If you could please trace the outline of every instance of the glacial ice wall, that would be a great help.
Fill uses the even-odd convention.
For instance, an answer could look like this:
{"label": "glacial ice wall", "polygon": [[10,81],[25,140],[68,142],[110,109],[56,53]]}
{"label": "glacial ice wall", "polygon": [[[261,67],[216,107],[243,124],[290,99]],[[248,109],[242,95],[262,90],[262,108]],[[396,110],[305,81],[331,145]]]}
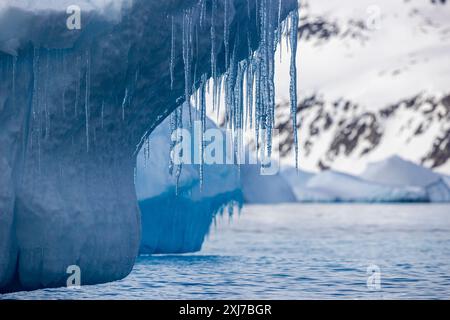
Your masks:
{"label": "glacial ice wall", "polygon": [[[296,32],[297,2],[292,0],[167,0],[163,1],[135,0],[120,9],[120,14],[113,19],[95,8],[82,12],[83,26],[80,30],[67,30],[66,25],[67,13],[54,1],[39,8],[30,7],[26,0],[13,2],[24,6],[1,6],[0,19],[0,191],[0,291],[41,288],[65,285],[67,277],[66,270],[69,265],[78,265],[82,270],[81,284],[92,284],[124,278],[130,271],[138,253],[140,238],[140,217],[134,185],[136,156],[147,136],[174,110],[190,97],[199,87],[205,93],[207,79],[212,78],[225,84],[226,107],[230,126],[235,129],[242,126],[244,110],[254,116],[255,129],[271,128],[274,120],[273,51],[279,36],[275,30],[287,29],[286,18],[291,11],[291,32]],[[255,94],[244,100],[243,95],[244,75],[255,86]],[[255,107],[245,109],[243,100]],[[295,88],[295,72],[291,84]],[[218,96],[220,86],[214,85]],[[270,130],[265,138],[270,141]],[[295,102],[295,89],[291,95]]]}

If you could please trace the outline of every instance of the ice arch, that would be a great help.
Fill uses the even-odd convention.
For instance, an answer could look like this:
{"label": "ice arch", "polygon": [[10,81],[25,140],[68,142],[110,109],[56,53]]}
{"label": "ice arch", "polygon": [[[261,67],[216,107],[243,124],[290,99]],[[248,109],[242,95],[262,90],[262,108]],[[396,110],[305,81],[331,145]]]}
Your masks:
{"label": "ice arch", "polygon": [[[239,167],[235,165],[211,164],[204,167],[203,178],[200,182],[200,166],[196,164],[184,164],[179,176],[177,176],[175,166],[169,166],[171,147],[171,117],[169,117],[152,132],[138,156],[136,177],[135,181],[136,191],[141,213],[142,231],[140,254],[166,254],[195,252],[200,250],[213,222],[217,219],[236,212],[242,206],[243,198],[241,188]],[[219,130],[212,120],[206,118],[206,128],[225,133]],[[191,112],[194,119],[199,119],[198,111],[194,108]],[[185,128],[189,128],[189,117],[184,117],[183,124]],[[189,106],[184,105],[183,112],[187,115]],[[198,146],[193,144],[190,129],[191,148]]]}
{"label": "ice arch", "polygon": [[[191,25],[188,40],[193,45],[189,52],[192,61],[197,61],[196,74],[211,76],[211,21],[215,22],[215,73],[225,73],[230,61],[239,61],[248,57],[249,49],[256,50],[263,38],[259,28],[262,19],[268,23],[263,31],[277,29],[277,23],[298,6],[295,0],[282,0],[282,10],[277,10],[279,2],[275,0],[218,0],[214,20],[209,19],[212,0],[167,0],[163,1],[143,0],[128,1],[129,5],[120,8],[120,12],[96,9],[94,0],[79,1],[82,9],[86,6],[81,30],[67,30],[65,7],[52,7],[53,2],[42,1],[35,9],[22,5],[26,1],[15,0],[11,6],[0,5],[0,129],[0,291],[31,289],[66,285],[68,265],[79,265],[82,271],[82,284],[94,284],[123,278],[130,272],[138,252],[140,235],[140,219],[134,187],[135,156],[143,137],[149,134],[186,96],[185,52],[177,51],[173,63],[173,85],[171,89],[170,54],[171,50],[172,16],[178,31],[187,23]],[[176,37],[175,46],[182,49],[181,37]],[[192,81],[193,88],[201,83]]]}

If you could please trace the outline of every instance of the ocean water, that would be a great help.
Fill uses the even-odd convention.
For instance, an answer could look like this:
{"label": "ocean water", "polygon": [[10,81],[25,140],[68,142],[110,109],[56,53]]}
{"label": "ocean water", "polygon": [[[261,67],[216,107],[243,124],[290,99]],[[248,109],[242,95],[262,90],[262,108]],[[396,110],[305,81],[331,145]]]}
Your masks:
{"label": "ocean water", "polygon": [[395,299],[450,299],[450,205],[296,205],[246,206],[239,216],[221,218],[213,229],[201,252],[196,254],[140,257],[132,274],[124,280],[108,284],[83,287],[79,289],[51,289],[5,295],[0,298],[37,299]]}

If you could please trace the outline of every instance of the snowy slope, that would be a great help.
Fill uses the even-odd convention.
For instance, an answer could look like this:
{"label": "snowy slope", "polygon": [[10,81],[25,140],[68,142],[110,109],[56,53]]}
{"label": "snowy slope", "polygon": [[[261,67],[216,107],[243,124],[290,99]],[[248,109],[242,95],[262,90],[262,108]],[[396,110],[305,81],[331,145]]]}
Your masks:
{"label": "snowy slope", "polygon": [[[136,191],[141,211],[142,227],[141,253],[145,254],[162,253],[179,253],[194,252],[200,249],[214,219],[225,208],[242,202],[242,196],[238,168],[232,165],[206,165],[204,168],[202,189],[200,189],[200,174],[198,165],[183,165],[178,185],[178,195],[176,191],[177,183],[176,173],[169,173],[171,135],[169,118],[156,128],[139,154],[137,161]],[[215,128],[214,123],[208,120],[206,128]],[[184,124],[185,128],[189,127],[189,122],[185,117]],[[196,116],[194,110],[192,116]],[[188,110],[184,110],[186,115]]]}
{"label": "snowy slope", "polygon": [[[299,93],[301,97],[298,107],[298,115],[300,147],[300,165],[302,169],[313,171],[331,169],[356,174],[362,172],[369,162],[380,161],[394,154],[446,174],[450,174],[450,90],[448,86],[450,79],[450,8],[449,2],[414,0],[348,0],[338,1],[314,0],[302,2],[299,53]],[[285,164],[293,164],[291,127],[289,116],[288,96],[289,82],[285,80],[289,73],[288,60],[284,56],[277,69],[278,101],[281,107],[277,111],[278,126],[282,132],[284,151],[282,155]]]}

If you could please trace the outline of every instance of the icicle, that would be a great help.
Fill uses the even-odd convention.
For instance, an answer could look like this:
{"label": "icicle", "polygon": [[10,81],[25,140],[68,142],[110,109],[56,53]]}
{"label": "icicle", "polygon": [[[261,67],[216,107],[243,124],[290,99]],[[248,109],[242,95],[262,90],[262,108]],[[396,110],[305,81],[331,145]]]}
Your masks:
{"label": "icicle", "polygon": [[[268,29],[269,28],[267,44],[268,46],[267,50],[268,60],[268,95],[269,99],[268,104],[268,123],[267,127],[268,133],[268,156],[271,157],[272,151],[272,139],[273,129],[275,125],[275,64],[275,53],[276,47],[275,34],[275,30],[272,24],[272,19],[269,19]],[[269,14],[271,14],[271,9],[269,9]],[[269,7],[272,8],[272,6]]]}
{"label": "icicle", "polygon": [[[39,70],[40,60],[39,49],[34,46],[33,53],[33,85],[32,108],[32,114],[33,120],[32,124],[31,143],[29,144],[33,145],[33,136],[37,134],[38,154],[38,162],[40,159],[40,125],[38,117],[39,109],[39,77],[40,73]],[[40,164],[39,167],[40,169]]]}
{"label": "icicle", "polygon": [[298,33],[299,15],[297,10],[294,10],[291,14],[290,44],[291,50],[290,78],[291,79],[290,84],[291,113],[293,129],[295,148],[295,159],[296,167],[298,170],[298,141],[297,118],[297,76],[296,57],[297,51]]}
{"label": "icicle", "polygon": [[[285,36],[285,40],[286,50],[289,51],[290,49],[290,36],[288,36],[286,38]],[[290,35],[290,21],[291,19],[289,18],[285,20],[285,28],[288,32],[289,30],[289,35]]]}
{"label": "icicle", "polygon": [[128,99],[128,93],[129,95],[128,88],[127,89],[126,87],[125,92],[122,104],[122,120],[125,120],[125,107],[127,103]]}
{"label": "icicle", "polygon": [[67,87],[66,89],[65,76],[66,72],[65,55],[65,51],[63,50],[61,50],[61,71],[63,75],[64,78],[62,80],[63,84],[62,97],[62,110],[63,118],[67,117],[66,116],[66,108],[65,110],[66,104],[66,96],[65,98]]}
{"label": "icicle", "polygon": [[263,115],[262,105],[261,80],[261,64],[259,61],[256,63],[255,78],[255,100],[256,98],[255,105],[255,128],[256,148],[256,152],[259,148],[259,140],[260,142],[259,134],[260,128],[264,122],[262,121]]}
{"label": "icicle", "polygon": [[[260,17],[261,38],[260,43],[260,47],[258,51],[259,57],[259,94],[258,92],[259,100],[259,128],[257,129],[262,129],[264,133],[266,128],[267,122],[267,109],[269,100],[267,87],[268,71],[267,61],[268,57],[267,52],[267,17],[266,0],[261,0]],[[265,138],[263,137],[264,142],[265,142]]]}
{"label": "icicle", "polygon": [[15,85],[16,74],[17,60],[17,56],[13,56],[12,61],[12,98],[14,103],[15,101],[15,96],[16,90]]}
{"label": "icicle", "polygon": [[[183,30],[182,34],[183,40],[182,39],[184,69],[185,79],[185,103],[189,104],[192,91],[191,75],[192,51],[192,22],[190,10],[186,10],[183,16]],[[190,124],[192,128],[192,117],[191,108],[189,108],[189,114]]]}
{"label": "icicle", "polygon": [[[175,166],[173,160],[174,156],[176,155],[172,154],[176,145],[178,141],[178,137],[177,135],[177,140],[175,141],[174,142],[171,138],[170,153],[171,155],[169,161],[169,174],[173,176],[173,171]],[[171,137],[177,129],[177,110],[175,110],[171,113],[170,118],[170,127],[169,125],[170,131],[169,133]]]}
{"label": "icicle", "polygon": [[37,131],[38,139],[38,169],[38,173],[41,174],[41,134],[40,123]]}
{"label": "icicle", "polygon": [[66,99],[65,101],[66,88],[64,87],[62,91],[62,110],[63,118],[65,118],[66,114],[65,109]]}
{"label": "icicle", "polygon": [[170,65],[170,74],[171,86],[171,90],[173,90],[174,78],[174,74],[175,54],[175,29],[174,18],[172,15],[171,22],[172,26],[171,35],[171,46]]}
{"label": "icicle", "polygon": [[35,47],[34,46],[33,55],[33,93],[32,102],[33,126],[31,138],[31,142],[33,142],[33,135],[36,136],[37,151],[38,155],[38,173],[41,174],[41,128],[40,105],[40,98],[41,94],[40,89],[40,49]]}
{"label": "icicle", "polygon": [[253,127],[253,92],[254,80],[253,82],[254,76],[254,59],[250,59],[250,60],[247,67],[246,84],[247,84],[246,93],[247,102],[246,104],[247,112],[246,110],[247,123],[249,123],[251,130]]}
{"label": "icicle", "polygon": [[215,83],[216,98],[217,106],[217,111],[216,118],[217,116],[217,121],[219,120],[220,110],[222,94],[222,89],[223,77],[221,76],[222,77],[218,77]]}
{"label": "icicle", "polygon": [[228,5],[229,7],[229,0],[224,0],[224,39],[225,59],[225,64],[226,70],[228,70],[229,64],[229,31],[230,33],[229,27],[228,14],[229,16],[228,9],[229,11]]}
{"label": "icicle", "polygon": [[206,0],[200,0],[200,7],[201,5],[200,12],[200,27],[203,27],[204,22],[206,15]]}
{"label": "icicle", "polygon": [[[193,79],[191,92],[195,92],[196,90],[197,76],[198,76],[197,72],[198,64],[198,58],[195,59],[194,71],[194,75]],[[199,38],[198,29],[199,28],[195,27],[195,57],[198,57],[199,55]]]}
{"label": "icicle", "polygon": [[226,121],[229,129],[233,129],[235,124],[234,119],[235,110],[236,106],[235,95],[235,86],[237,75],[238,64],[236,56],[236,42],[233,48],[233,53],[231,57],[229,68],[225,75],[225,99],[226,107],[225,111]]}
{"label": "icicle", "polygon": [[280,47],[280,62],[282,62],[282,36],[283,32],[282,25],[281,17],[282,9],[282,0],[277,0],[279,1],[278,14],[278,20],[277,39],[277,43],[279,43]]}
{"label": "icicle", "polygon": [[150,136],[148,136],[146,141],[147,147],[147,155],[146,157],[147,161],[150,161],[150,155],[151,151],[150,146]]}
{"label": "icicle", "polygon": [[75,111],[74,109],[75,115],[76,118],[78,115],[78,108],[80,92],[80,87],[81,71],[80,62],[80,58],[78,55],[77,60],[77,64],[76,64],[78,71],[77,83],[76,88],[75,107]]}
{"label": "icicle", "polygon": [[204,177],[204,156],[205,144],[204,133],[206,129],[206,84],[207,80],[206,73],[202,75],[201,83],[199,91],[200,91],[200,107],[201,129],[201,133],[200,156],[200,170],[199,168],[200,176],[200,189],[201,191],[203,187]]}
{"label": "icicle", "polygon": [[38,69],[39,57],[39,53],[38,49],[34,48],[33,53],[33,88],[32,105],[32,109],[33,119],[36,120],[36,116],[37,102],[38,102],[37,98],[38,89],[37,91],[38,85]]}
{"label": "icicle", "polygon": [[86,71],[85,98],[85,115],[86,137],[86,149],[89,154],[90,143],[89,130],[90,106],[90,87],[91,67],[90,54],[89,49],[86,53]]}
{"label": "icicle", "polygon": [[260,18],[259,11],[260,6],[259,1],[261,0],[255,0],[255,16],[256,26],[260,25],[259,24],[259,16]]}
{"label": "icicle", "polygon": [[[171,176],[175,176],[176,184],[176,195],[178,195],[179,183],[182,171],[182,163],[174,163],[174,158],[178,159],[182,159],[182,154],[174,155],[176,145],[180,142],[182,138],[181,134],[178,130],[183,128],[183,105],[183,104],[177,108],[171,113],[170,118],[170,131],[169,133],[171,137],[170,152],[169,169],[169,173]],[[150,142],[148,140],[148,154],[150,158]],[[175,133],[175,139],[172,138]],[[183,153],[183,150],[179,151]]]}
{"label": "icicle", "polygon": [[101,128],[104,129],[104,101],[102,101],[101,110]]}
{"label": "icicle", "polygon": [[234,115],[234,127],[236,133],[234,146],[236,158],[239,167],[242,163],[242,153],[243,137],[242,132],[243,128],[244,100],[243,93],[244,95],[244,75],[246,74],[247,66],[247,61],[243,60],[245,61],[240,62],[238,66],[236,81],[234,91],[235,98]]}
{"label": "icicle", "polygon": [[[216,75],[217,77],[216,68],[217,63],[216,60],[216,24],[217,4],[217,0],[212,0],[211,11],[211,76],[214,82],[216,81]],[[216,106],[215,102],[215,97],[213,97],[213,108],[217,107]]]}
{"label": "icicle", "polygon": [[48,92],[49,72],[49,61],[50,57],[49,55],[49,51],[47,48],[46,52],[46,56],[45,77],[46,81],[44,81],[44,95],[43,93],[44,102],[43,100],[44,106],[44,110],[45,130],[45,136],[46,140],[49,137],[50,133],[50,124],[48,102]]}
{"label": "icicle", "polygon": [[[203,132],[206,126],[206,92],[213,85],[212,98],[213,110],[217,112],[217,118],[219,119],[222,90],[224,91],[225,111],[225,126],[233,130],[231,143],[240,157],[240,147],[243,143],[242,130],[247,128],[248,123],[255,132],[257,152],[261,152],[258,156],[270,157],[272,153],[272,138],[275,121],[275,54],[278,44],[280,44],[280,60],[282,52],[282,40],[285,30],[289,30],[288,48],[295,57],[291,57],[290,82],[291,110],[294,125],[296,128],[296,118],[295,114],[297,101],[296,92],[297,81],[296,77],[295,54],[297,47],[296,39],[298,30],[298,12],[296,11],[289,16],[290,22],[282,21],[283,7],[283,0],[256,0],[255,12],[259,38],[259,48],[254,51],[252,47],[251,33],[240,32],[238,24],[234,32],[232,42],[230,37],[231,27],[230,17],[232,2],[228,0],[223,0],[223,48],[225,71],[220,77],[217,70],[217,22],[218,0],[211,0],[210,35],[211,50],[210,55],[210,81],[207,73],[199,74],[200,69],[198,64],[199,48],[199,28],[205,25],[207,1],[203,0],[197,0],[197,8],[185,10],[183,14],[182,35],[182,52],[185,84],[184,93],[184,102],[171,116],[171,130],[182,127],[182,114],[184,106],[189,109],[191,127],[192,127],[191,100],[198,111],[202,125],[202,135],[200,167],[200,184],[203,185],[203,157],[204,145]],[[171,83],[172,89],[174,78],[174,46],[175,40],[174,19],[172,16],[172,39],[170,63]],[[248,49],[248,58],[240,62],[238,51],[241,42],[239,37],[246,37]],[[171,163],[170,168],[172,175],[176,169],[178,181],[180,172],[182,166]],[[250,4],[247,2],[247,14],[250,20],[252,14]],[[295,134],[296,154],[298,151],[297,131]]]}
{"label": "icicle", "polygon": [[211,27],[210,31],[211,37],[211,62],[210,60],[211,68],[211,73],[212,81],[214,81],[213,90],[213,109],[214,111],[217,105],[217,95],[216,97],[217,89],[217,83],[216,60],[216,37],[215,22],[215,18],[217,10],[217,0],[212,0],[211,17]]}
{"label": "icicle", "polygon": [[[183,128],[183,107],[181,106],[175,111],[177,112],[176,121],[176,128],[181,129]],[[177,165],[176,176],[176,195],[178,195],[179,189],[179,183],[182,171],[183,165],[184,164],[180,163]],[[177,141],[179,142],[181,138],[180,136],[177,136]],[[189,104],[186,105],[190,108]],[[182,155],[180,155],[180,158],[182,158]]]}

